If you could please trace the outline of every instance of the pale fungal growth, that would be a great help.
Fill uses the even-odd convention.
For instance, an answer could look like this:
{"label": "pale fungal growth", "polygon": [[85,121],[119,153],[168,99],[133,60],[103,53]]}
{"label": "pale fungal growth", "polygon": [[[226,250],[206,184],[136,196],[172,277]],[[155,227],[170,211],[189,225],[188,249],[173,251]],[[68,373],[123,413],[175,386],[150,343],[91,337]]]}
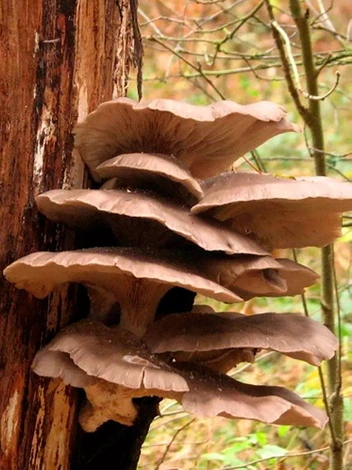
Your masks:
{"label": "pale fungal growth", "polygon": [[[43,252],[33,253],[11,264],[4,271],[6,279],[39,298],[45,297],[54,289],[67,282],[84,284],[90,298],[89,318],[66,328],[36,355],[32,368],[40,376],[61,378],[66,384],[85,389],[87,401],[80,413],[80,424],[89,433],[110,419],[131,426],[139,413],[133,399],[153,395],[177,400],[185,410],[197,415],[255,419],[267,423],[324,426],[327,415],[284,388],[243,384],[225,374],[240,362],[253,362],[259,349],[267,349],[316,365],[332,357],[336,347],[336,339],[323,325],[297,315],[268,313],[247,317],[238,313],[222,314],[199,308],[192,313],[171,313],[163,308],[165,299],[175,287],[230,303],[261,296],[298,295],[318,280],[317,273],[288,259],[276,259],[267,251],[273,248],[298,247],[327,244],[339,234],[341,213],[352,208],[352,185],[323,178],[277,178],[270,175],[251,173],[222,173],[238,158],[275,135],[298,129],[287,121],[285,111],[274,103],[265,102],[244,106],[225,101],[202,107],[166,100],[155,100],[143,105],[124,98],[101,105],[75,128],[75,144],[94,178],[105,183],[99,190],[53,190],[38,196],[36,202],[40,211],[51,220],[85,231],[85,249],[58,253]],[[90,237],[100,235],[95,246]]]}
{"label": "pale fungal growth", "polygon": [[[268,386],[257,386],[240,382],[224,374],[220,374],[203,367],[192,365],[191,371],[193,386],[189,392],[183,394],[181,403],[185,410],[195,415],[208,417],[221,416],[228,418],[241,418],[255,420],[273,424],[311,426],[323,428],[328,420],[324,412],[301,399],[298,395],[282,387]],[[189,363],[181,363],[177,368],[182,371],[189,370]]]}
{"label": "pale fungal growth", "polygon": [[270,138],[285,132],[298,131],[298,127],[286,120],[286,113],[283,108],[273,103],[264,101],[248,105],[242,105],[228,101],[223,101],[203,107],[166,99],[157,99],[145,104],[138,103],[126,98],[121,98],[114,101],[103,103],[74,128],[75,144],[96,181],[102,180],[96,168],[108,159],[121,154],[141,152],[166,154],[179,158],[195,178],[206,178],[226,169],[237,159],[247,152],[260,145]]}
{"label": "pale fungal growth", "polygon": [[192,207],[191,211],[196,214],[207,214],[214,217],[240,232],[250,236],[268,249],[277,248],[297,248],[309,246],[324,246],[331,242],[341,234],[341,213],[352,209],[352,187],[351,183],[336,181],[326,177],[312,177],[292,178],[276,177],[268,174],[248,173],[233,173],[228,172],[203,181],[204,198],[196,205]]}

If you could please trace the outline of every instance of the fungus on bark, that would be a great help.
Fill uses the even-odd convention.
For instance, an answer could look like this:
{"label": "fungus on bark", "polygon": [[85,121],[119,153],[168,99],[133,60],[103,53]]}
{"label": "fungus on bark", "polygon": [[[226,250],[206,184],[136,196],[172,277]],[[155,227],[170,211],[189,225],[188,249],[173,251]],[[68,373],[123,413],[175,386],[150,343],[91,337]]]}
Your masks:
{"label": "fungus on bark", "polygon": [[[283,108],[267,102],[244,106],[224,101],[203,108],[169,100],[156,100],[144,105],[124,98],[103,104],[75,128],[75,144],[96,181],[108,180],[99,190],[49,191],[36,198],[39,210],[52,220],[85,230],[111,228],[113,246],[58,253],[33,253],[13,263],[4,272],[9,281],[41,298],[47,295],[58,285],[68,282],[82,283],[87,287],[91,300],[90,318],[65,329],[35,357],[33,368],[39,375],[61,377],[65,382],[85,389],[88,402],[81,412],[80,421],[85,430],[92,431],[109,418],[130,426],[138,415],[132,399],[150,395],[174,398],[187,410],[195,414],[256,419],[266,422],[323,426],[326,418],[324,413],[305,403],[295,394],[282,388],[241,384],[225,374],[240,361],[253,361],[258,349],[265,348],[316,364],[333,354],[336,343],[326,328],[307,319],[288,315],[265,314],[247,317],[237,314],[182,313],[163,318],[162,308],[159,321],[155,316],[163,295],[173,287],[178,286],[226,302],[236,302],[258,296],[296,295],[316,281],[317,275],[305,267],[286,259],[275,259],[266,251],[272,247],[321,244],[337,235],[336,224],[341,212],[351,207],[350,187],[324,179],[305,178],[301,180],[279,179],[266,175],[225,173],[214,177],[245,153],[274,135],[298,129],[286,120]],[[120,314],[108,319],[110,313],[118,304]],[[308,234],[309,223],[319,229]],[[322,228],[330,220],[332,228]]]}

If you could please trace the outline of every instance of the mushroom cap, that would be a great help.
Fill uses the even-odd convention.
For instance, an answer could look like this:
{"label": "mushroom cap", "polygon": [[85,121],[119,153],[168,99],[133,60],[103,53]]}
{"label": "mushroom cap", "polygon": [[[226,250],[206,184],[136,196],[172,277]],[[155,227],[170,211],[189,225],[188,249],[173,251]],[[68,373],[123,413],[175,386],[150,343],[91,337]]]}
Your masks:
{"label": "mushroom cap", "polygon": [[[226,282],[221,284],[240,295],[245,301],[256,296],[266,297],[293,296],[303,294],[306,288],[316,283],[319,277],[317,273],[303,265],[288,259],[280,258],[274,259],[279,265],[273,269],[263,269],[263,271],[250,271],[236,280],[231,288]],[[286,288],[283,290],[283,286]]]}
{"label": "mushroom cap", "polygon": [[40,351],[34,360],[33,367],[37,374],[42,375],[43,367],[39,368],[37,363],[42,363],[44,358],[47,362],[44,375],[50,376],[50,369],[53,365],[49,354],[56,353],[63,354],[72,361],[79,370],[91,377],[103,379],[111,383],[122,385],[129,388],[136,389],[145,388],[150,389],[171,390],[177,392],[190,390],[185,379],[160,358],[150,353],[142,341],[129,331],[119,327],[109,328],[99,322],[87,320],[82,320],[63,329],[44,350]]}
{"label": "mushroom cap", "polygon": [[212,263],[207,263],[207,259],[200,256],[196,257],[198,265],[206,275],[246,300],[258,296],[271,296],[296,295],[304,292],[304,288],[313,284],[317,281],[318,276],[315,272],[304,266],[290,260],[282,259],[275,259],[270,256],[256,257],[248,255],[242,256],[226,256],[220,254],[213,258]]}
{"label": "mushroom cap", "polygon": [[67,282],[71,282],[96,285],[112,292],[119,288],[124,277],[140,279],[157,284],[168,284],[185,288],[224,302],[234,302],[239,301],[240,297],[213,281],[203,276],[201,272],[185,258],[185,252],[179,252],[171,250],[139,250],[132,248],[96,248],[55,253],[49,252],[37,252],[21,258],[10,265],[3,271],[7,280],[16,284],[17,288],[26,290],[38,298],[44,298],[56,287]]}
{"label": "mushroom cap", "polygon": [[117,178],[115,185],[128,185],[132,187],[143,187],[147,184],[159,193],[166,190],[166,193],[173,195],[182,192],[184,197],[188,194],[193,196],[193,201],[198,201],[203,195],[203,191],[199,183],[184,166],[181,161],[172,156],[159,154],[137,153],[119,155],[104,162],[95,169],[100,178]]}
{"label": "mushroom cap", "polygon": [[121,98],[115,101],[110,101],[102,104],[74,128],[75,144],[96,181],[101,180],[95,168],[108,159],[120,154],[139,152],[158,153],[172,155],[182,161],[194,177],[201,178],[209,177],[227,168],[239,157],[258,146],[273,136],[290,131],[298,131],[297,127],[285,119],[286,113],[283,108],[270,102],[264,101],[244,106],[230,101],[223,101],[202,107],[166,99],[157,99],[145,104],[138,103],[126,98]]}
{"label": "mushroom cap", "polygon": [[327,416],[323,411],[307,403],[294,393],[282,387],[268,386],[259,386],[242,383],[226,375],[217,373],[199,365],[184,363],[176,363],[172,365],[186,376],[187,372],[192,377],[188,381],[191,390],[183,394],[181,400],[184,410],[199,416],[222,416],[228,418],[240,418],[258,420],[266,423],[311,426],[323,428],[327,421]]}
{"label": "mushroom cap", "polygon": [[[241,418],[258,420],[269,423],[307,425],[322,427],[326,420],[325,414],[302,400],[295,394],[280,387],[260,386],[244,384],[223,374],[219,374],[205,367],[190,363],[176,363],[168,364],[160,358],[150,353],[144,343],[130,332],[119,327],[109,328],[98,322],[83,320],[64,329],[58,335],[35,359],[33,366],[37,373],[43,371],[42,363],[46,363],[44,368],[46,376],[54,375],[67,376],[67,372],[56,367],[56,355],[54,363],[50,365],[52,353],[64,355],[69,368],[77,367],[85,379],[95,381],[84,386],[87,391],[88,400],[92,403],[82,416],[81,422],[87,431],[92,431],[108,419],[114,419],[131,425],[136,415],[132,402],[132,397],[139,396],[158,395],[177,399],[187,411],[200,416],[223,416],[229,418]],[[77,383],[77,378],[71,379],[71,383]],[[52,374],[49,370],[53,366]]]}
{"label": "mushroom cap", "polygon": [[294,358],[305,361],[316,366],[320,365],[321,361],[332,357],[337,347],[337,340],[331,331],[323,325],[309,318],[292,314],[283,314],[267,313],[248,316],[242,314],[226,312],[222,314],[197,313],[183,314],[171,314],[149,325],[143,339],[153,353],[176,352],[176,351],[193,352],[246,348],[255,349],[267,349],[283,353]]}
{"label": "mushroom cap", "polygon": [[[45,216],[54,221],[65,223],[75,228],[92,228],[97,225],[109,223],[116,236],[124,230],[120,217],[149,219],[155,221],[175,233],[209,251],[223,251],[228,254],[242,253],[259,255],[268,254],[257,243],[244,236],[233,231],[217,221],[190,214],[188,209],[166,200],[160,200],[148,194],[123,190],[55,190],[49,191],[37,197],[36,202],[39,209]],[[134,229],[140,233],[138,226]]]}
{"label": "mushroom cap", "polygon": [[32,365],[32,369],[37,375],[47,377],[56,378],[60,377],[66,385],[70,385],[74,387],[83,388],[96,383],[95,377],[90,376],[77,366],[67,354],[59,351],[53,351],[47,346],[39,351],[35,356]]}
{"label": "mushroom cap", "polygon": [[237,231],[247,234],[268,248],[295,248],[307,246],[324,246],[340,235],[340,219],[341,213],[352,209],[352,184],[338,181],[325,177],[305,177],[292,179],[275,177],[268,174],[246,173],[232,173],[228,172],[206,180],[202,186],[205,194],[202,200],[196,205],[192,207],[191,211],[198,214],[204,212],[222,221],[227,221],[230,226]]}

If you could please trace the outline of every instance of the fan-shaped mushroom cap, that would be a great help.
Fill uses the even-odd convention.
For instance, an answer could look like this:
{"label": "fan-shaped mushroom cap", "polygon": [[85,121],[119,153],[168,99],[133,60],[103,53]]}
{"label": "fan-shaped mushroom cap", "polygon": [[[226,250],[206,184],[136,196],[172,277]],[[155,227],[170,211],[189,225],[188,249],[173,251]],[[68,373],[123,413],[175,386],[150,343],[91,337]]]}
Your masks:
{"label": "fan-shaped mushroom cap", "polygon": [[[17,288],[22,288],[39,298],[45,297],[55,288],[64,283],[71,282],[80,283],[90,286],[101,288],[114,294],[117,301],[120,305],[120,325],[140,336],[144,334],[146,326],[153,321],[159,302],[164,294],[173,286],[183,287],[194,292],[198,292],[222,301],[229,302],[239,301],[240,297],[213,281],[203,276],[198,269],[182,257],[185,253],[169,250],[142,250],[123,248],[98,248],[57,253],[43,252],[34,253],[18,260],[6,268],[4,273],[8,281],[15,283]],[[108,305],[113,305],[110,297]]]}
{"label": "fan-shaped mushroom cap", "polygon": [[[255,296],[270,297],[276,297],[280,295],[285,296],[294,296],[304,293],[305,288],[310,286],[316,283],[319,277],[317,273],[305,266],[288,259],[280,258],[274,259],[278,264],[277,269],[265,269],[262,271],[250,271],[236,280],[232,286],[226,283],[220,283],[235,292],[245,300],[251,299]],[[276,284],[280,281],[284,283],[285,291],[279,289],[281,284],[275,289]]]}
{"label": "fan-shaped mushroom cap", "polygon": [[211,278],[246,300],[258,296],[287,296],[299,294],[304,292],[304,288],[315,283],[318,277],[316,273],[308,268],[289,260],[283,259],[275,259],[269,256],[258,257],[250,256],[229,256],[220,255],[214,257],[212,263],[207,263],[206,259],[197,258],[198,266]]}
{"label": "fan-shaped mushroom cap", "polygon": [[[141,218],[155,221],[177,234],[209,251],[223,251],[228,254],[242,253],[260,255],[268,253],[255,242],[225,227],[219,222],[190,214],[189,210],[166,200],[160,200],[148,194],[136,192],[128,192],[124,190],[86,190],[55,190],[49,191],[37,197],[36,202],[40,211],[51,220],[68,224],[76,228],[93,228],[96,224],[109,223],[117,237],[124,233],[124,223],[120,216],[137,219]],[[144,230],[138,230],[138,224],[135,228],[135,232],[140,233],[148,240],[148,233]],[[131,238],[131,232],[127,229],[127,236]]]}
{"label": "fan-shaped mushroom cap", "polygon": [[158,390],[132,390],[100,380],[96,385],[86,387],[87,397],[93,404],[94,408],[80,416],[80,422],[86,431],[93,431],[101,424],[110,418],[128,425],[132,423],[137,414],[131,399],[140,396],[155,395],[175,399],[183,406],[186,411],[198,416],[236,418],[252,419],[268,423],[324,427],[327,418],[324,412],[305,402],[296,394],[281,387],[258,386],[241,383],[223,374],[219,374],[208,369],[188,363],[177,363],[175,369],[188,383],[190,391],[186,392],[177,392]]}
{"label": "fan-shaped mushroom cap", "polygon": [[285,119],[286,113],[283,108],[272,103],[264,101],[244,106],[228,101],[218,102],[205,107],[164,99],[157,99],[145,104],[137,103],[126,98],[101,104],[95,111],[87,116],[83,122],[78,124],[74,130],[76,146],[95,179],[100,180],[96,170],[97,166],[108,159],[120,154],[139,152],[158,153],[172,155],[182,161],[194,177],[203,178],[213,175],[225,169],[239,157],[258,146],[273,136],[286,132],[299,130]]}
{"label": "fan-shaped mushroom cap", "polygon": [[267,349],[280,352],[295,358],[317,366],[325,359],[329,359],[333,356],[337,346],[336,338],[325,326],[309,318],[291,314],[281,314],[267,313],[248,316],[242,314],[226,312],[222,314],[197,313],[183,314],[171,314],[149,325],[146,333],[143,338],[150,350],[154,353],[174,352],[178,351],[191,352],[222,350],[233,348]]}
{"label": "fan-shaped mushroom cap", "polygon": [[307,177],[292,179],[275,177],[267,174],[247,173],[224,173],[204,182],[203,187],[205,194],[204,198],[190,210],[194,213],[206,213],[228,223],[234,229],[250,236],[268,248],[289,248],[309,246],[324,246],[340,235],[340,217],[341,213],[352,209],[352,183],[335,181],[325,177]]}
{"label": "fan-shaped mushroom cap", "polygon": [[[323,426],[325,418],[324,414],[304,402],[295,394],[279,387],[263,387],[243,384],[222,374],[216,373],[207,368],[191,363],[168,363],[149,352],[144,342],[130,332],[119,327],[109,328],[98,322],[83,320],[64,329],[35,359],[33,366],[38,374],[68,377],[67,371],[62,369],[67,366],[70,374],[73,367],[78,368],[83,379],[95,381],[84,385],[89,403],[80,414],[80,422],[86,431],[93,431],[106,420],[113,419],[124,424],[131,425],[136,417],[136,411],[131,398],[153,395],[179,400],[187,411],[203,416],[218,416],[246,418],[281,424],[294,424]],[[70,377],[69,382],[80,385],[79,379]],[[61,354],[55,357],[53,362],[51,354]],[[61,363],[57,368],[57,360],[59,356]]]}
{"label": "fan-shaped mushroom cap", "polygon": [[183,394],[181,402],[186,411],[199,416],[223,416],[229,418],[241,418],[258,420],[266,423],[311,426],[322,428],[326,424],[327,418],[324,412],[305,402],[296,394],[282,387],[268,386],[257,386],[239,382],[223,374],[219,374],[203,367],[193,365],[176,363],[174,367],[183,372],[189,371],[192,376],[190,391]]}
{"label": "fan-shaped mushroom cap", "polygon": [[115,183],[115,187],[128,186],[135,188],[152,189],[159,193],[175,196],[179,199],[181,194],[181,200],[192,200],[195,204],[203,195],[203,191],[199,183],[184,166],[181,161],[174,157],[166,155],[142,153],[132,153],[117,156],[104,162],[96,168],[97,174],[102,178],[116,178]]}
{"label": "fan-shaped mushroom cap", "polygon": [[88,375],[74,363],[68,355],[59,351],[52,351],[49,347],[45,347],[37,353],[33,361],[32,366],[33,371],[39,376],[56,378],[60,377],[66,385],[71,385],[75,387],[83,388],[96,383],[96,378]]}
{"label": "fan-shaped mushroom cap", "polygon": [[[150,389],[171,390],[177,392],[190,390],[187,383],[183,377],[178,374],[161,359],[150,353],[142,341],[129,331],[119,327],[109,328],[99,322],[87,320],[82,320],[63,329],[46,348],[38,353],[33,364],[34,371],[42,376],[43,368],[38,368],[38,363],[43,362],[43,358],[50,358],[49,354],[54,352],[63,354],[72,360],[78,368],[89,376],[103,379],[111,383],[119,384],[132,389],[146,388]],[[45,371],[47,377],[49,374],[49,364]]]}
{"label": "fan-shaped mushroom cap", "polygon": [[186,260],[182,262],[177,251],[167,250],[140,250],[129,248],[97,248],[90,249],[60,252],[36,252],[19,259],[10,265],[4,270],[4,274],[8,281],[15,283],[17,288],[24,289],[39,298],[44,298],[58,285],[68,282],[72,282],[102,286],[107,290],[120,293],[124,278],[145,280],[156,285],[165,284],[182,287],[225,302],[239,301],[239,297],[220,285],[202,276],[199,270]]}
{"label": "fan-shaped mushroom cap", "polygon": [[64,329],[42,350],[37,354],[33,362],[32,368],[39,375],[49,377],[60,377],[68,384],[85,389],[88,402],[80,412],[79,420],[84,430],[88,432],[94,431],[107,420],[112,419],[126,425],[132,425],[137,415],[137,411],[132,401],[133,398],[155,394],[154,386],[161,394],[166,392],[170,394],[188,391],[189,387],[185,378],[160,358],[150,353],[143,342],[130,332],[119,327],[109,328],[99,322],[83,320]]}

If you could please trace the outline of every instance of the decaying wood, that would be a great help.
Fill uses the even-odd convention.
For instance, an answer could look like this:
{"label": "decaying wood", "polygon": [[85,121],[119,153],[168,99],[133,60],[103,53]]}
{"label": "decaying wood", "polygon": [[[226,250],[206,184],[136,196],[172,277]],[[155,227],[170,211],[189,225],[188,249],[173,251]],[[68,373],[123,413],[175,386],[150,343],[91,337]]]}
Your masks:
{"label": "decaying wood", "polygon": [[[58,250],[73,247],[74,242],[72,233],[45,220],[34,207],[34,196],[48,189],[64,187],[82,187],[84,171],[77,156],[72,155],[72,143],[71,130],[77,119],[93,109],[102,101],[110,99],[112,95],[114,62],[118,14],[114,0],[35,0],[23,3],[12,0],[3,0],[0,7],[0,22],[2,26],[0,46],[1,80],[1,100],[0,223],[1,270],[14,259],[37,250]],[[36,351],[54,336],[55,332],[83,312],[74,313],[74,290],[62,289],[46,301],[37,301],[22,291],[18,291],[1,277],[0,318],[0,468],[5,470],[58,469],[70,469],[70,456],[76,430],[76,392],[59,382],[40,379],[30,372],[30,365]]]}
{"label": "decaying wood", "polygon": [[127,94],[129,74],[132,67],[136,68],[137,72],[137,90],[139,99],[142,99],[142,71],[143,49],[142,40],[137,18],[138,8],[138,0],[117,0],[117,5],[120,17],[120,25],[117,37],[117,48],[118,66],[115,71],[114,78],[116,89],[116,97],[124,96]]}

